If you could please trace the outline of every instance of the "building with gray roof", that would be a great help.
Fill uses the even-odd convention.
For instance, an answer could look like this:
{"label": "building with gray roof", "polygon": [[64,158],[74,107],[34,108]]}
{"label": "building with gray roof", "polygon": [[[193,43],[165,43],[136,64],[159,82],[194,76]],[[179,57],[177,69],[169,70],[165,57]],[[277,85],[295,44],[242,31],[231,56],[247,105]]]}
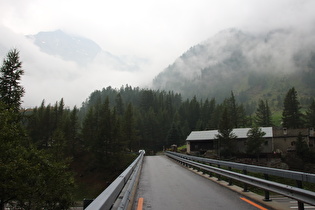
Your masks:
{"label": "building with gray roof", "polygon": [[[295,142],[300,132],[304,139],[311,149],[313,149],[314,141],[314,129],[291,129],[272,127],[261,127],[261,130],[266,133],[263,137],[265,141],[262,146],[262,153],[286,153],[295,150]],[[192,154],[202,154],[206,152],[212,151],[214,157],[217,153],[218,149],[218,140],[217,135],[219,134],[218,130],[207,130],[205,131],[192,131],[186,139],[187,147],[187,153]],[[235,135],[237,137],[234,152],[237,153],[245,153],[246,149],[247,133],[252,128],[237,128],[232,131]]]}

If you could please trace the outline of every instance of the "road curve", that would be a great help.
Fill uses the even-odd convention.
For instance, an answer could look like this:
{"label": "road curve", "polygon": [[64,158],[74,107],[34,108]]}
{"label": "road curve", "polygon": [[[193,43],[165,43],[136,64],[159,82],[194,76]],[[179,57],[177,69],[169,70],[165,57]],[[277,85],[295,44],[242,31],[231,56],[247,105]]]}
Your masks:
{"label": "road curve", "polygon": [[137,202],[139,198],[143,198],[143,209],[148,210],[207,210],[205,209],[218,210],[232,209],[235,210],[255,210],[259,209],[242,200],[240,195],[190,171],[177,164],[165,156],[145,156],[144,161],[134,205],[134,209],[137,209]]}

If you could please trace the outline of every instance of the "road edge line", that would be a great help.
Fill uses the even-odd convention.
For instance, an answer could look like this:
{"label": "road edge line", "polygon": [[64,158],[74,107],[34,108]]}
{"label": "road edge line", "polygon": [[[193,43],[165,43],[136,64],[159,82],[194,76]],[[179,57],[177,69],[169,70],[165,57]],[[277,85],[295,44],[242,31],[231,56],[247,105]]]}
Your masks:
{"label": "road edge line", "polygon": [[144,200],[141,196],[138,200],[137,210],[142,210],[143,208],[143,204]]}

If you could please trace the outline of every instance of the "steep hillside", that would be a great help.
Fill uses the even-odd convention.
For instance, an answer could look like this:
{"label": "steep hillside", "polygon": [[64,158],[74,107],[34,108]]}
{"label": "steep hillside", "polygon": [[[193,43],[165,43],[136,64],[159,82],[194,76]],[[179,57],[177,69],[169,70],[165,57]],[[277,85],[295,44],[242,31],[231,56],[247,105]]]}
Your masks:
{"label": "steep hillside", "polygon": [[315,88],[315,43],[313,37],[304,37],[302,33],[291,30],[282,30],[272,31],[263,35],[255,35],[235,29],[229,29],[221,32],[209,39],[191,48],[181,56],[154,79],[153,84],[154,88],[159,89],[173,90],[182,93],[183,96],[190,97],[195,95],[202,98],[206,97],[210,98],[214,97],[219,101],[229,96],[232,90],[240,102],[251,102],[256,101],[261,98],[268,99],[274,108],[281,107],[284,95],[293,86],[296,88],[303,101],[315,96],[314,90]]}
{"label": "steep hillside", "polygon": [[126,58],[114,55],[104,50],[96,43],[90,39],[75,35],[69,34],[60,30],[41,32],[34,35],[28,35],[27,37],[33,41],[33,43],[39,47],[41,51],[47,54],[59,57],[67,61],[73,61],[79,65],[84,66],[91,65],[95,65],[102,66],[105,68],[112,68],[118,71],[135,71],[139,69],[137,65],[138,60],[133,60],[133,58]]}

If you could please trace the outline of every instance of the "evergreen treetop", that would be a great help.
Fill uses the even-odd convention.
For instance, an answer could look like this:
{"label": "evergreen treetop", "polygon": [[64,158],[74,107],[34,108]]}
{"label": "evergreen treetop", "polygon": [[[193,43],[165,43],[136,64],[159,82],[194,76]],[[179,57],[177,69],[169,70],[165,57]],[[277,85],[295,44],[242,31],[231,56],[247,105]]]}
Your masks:
{"label": "evergreen treetop", "polygon": [[21,102],[22,104],[21,98],[23,97],[24,93],[24,89],[20,84],[21,75],[23,75],[24,71],[22,68],[22,63],[19,57],[19,53],[16,49],[12,49],[14,50],[9,51],[6,57],[3,61],[3,64],[0,70],[0,99],[7,107],[12,109],[17,112],[20,108]]}
{"label": "evergreen treetop", "polygon": [[290,128],[300,128],[303,124],[302,119],[302,115],[300,109],[301,109],[299,101],[298,102],[297,92],[293,86],[287,93],[285,98],[284,101],[284,107],[282,115],[283,125],[283,127]]}

